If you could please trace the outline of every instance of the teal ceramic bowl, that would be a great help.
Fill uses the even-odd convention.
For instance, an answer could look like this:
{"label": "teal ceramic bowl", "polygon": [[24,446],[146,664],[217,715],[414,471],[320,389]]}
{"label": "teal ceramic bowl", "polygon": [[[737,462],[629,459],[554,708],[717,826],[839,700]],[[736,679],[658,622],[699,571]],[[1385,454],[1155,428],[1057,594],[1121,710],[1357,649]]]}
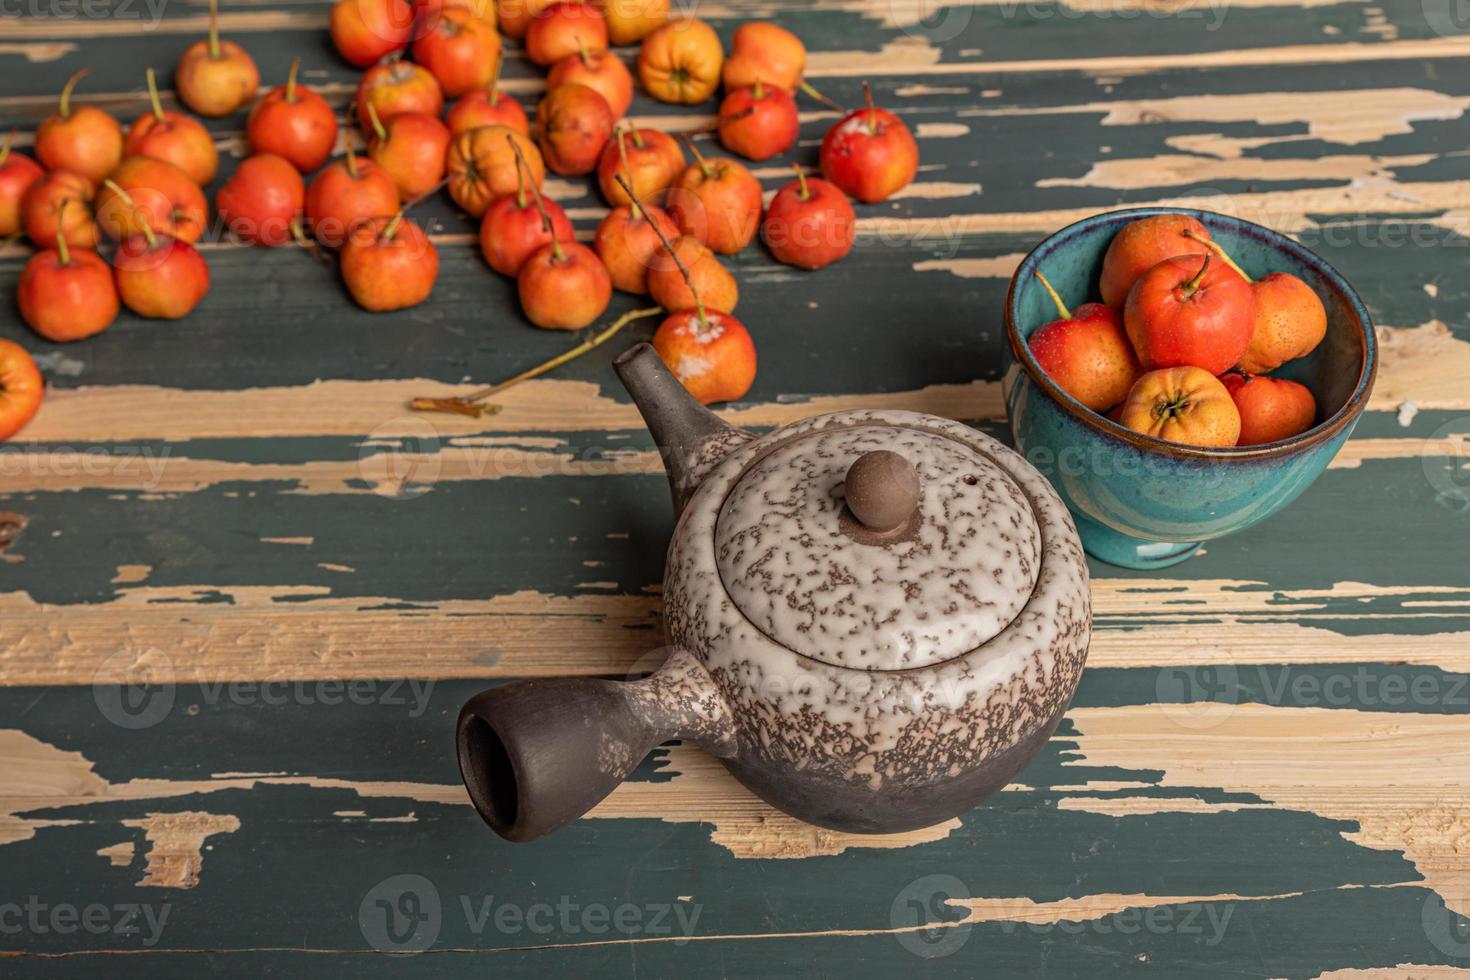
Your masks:
{"label": "teal ceramic bowl", "polygon": [[[1370,316],[1353,289],[1331,265],[1297,242],[1257,224],[1221,214],[1183,209],[1139,208],[1099,214],[1065,228],[1043,241],[1022,261],[1011,282],[1004,310],[1011,360],[1005,375],[1005,398],[1017,446],[1053,483],[1073,514],[1086,552],[1105,562],[1132,568],[1159,568],[1185,560],[1205,541],[1240,531],[1278,512],[1307,488],[1341,448],[1367,403],[1376,373],[1376,345]],[[1314,352],[1272,373],[1306,384],[1318,402],[1316,426],[1296,437],[1268,444],[1226,448],[1189,447],[1156,439],[1118,425],[1075,401],[1047,377],[1025,343],[1031,332],[1057,316],[1034,273],[1040,269],[1071,308],[1098,299],[1097,285],[1105,251],[1117,231],[1134,220],[1163,212],[1194,215],[1253,279],[1275,270],[1294,274],[1313,287],[1327,308],[1328,334]]]}

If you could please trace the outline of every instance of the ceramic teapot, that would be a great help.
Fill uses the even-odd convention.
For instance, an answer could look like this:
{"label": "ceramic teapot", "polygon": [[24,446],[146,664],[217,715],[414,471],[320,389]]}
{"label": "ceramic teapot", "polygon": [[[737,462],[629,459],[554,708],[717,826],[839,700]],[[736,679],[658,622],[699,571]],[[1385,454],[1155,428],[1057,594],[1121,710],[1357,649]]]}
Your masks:
{"label": "ceramic teapot", "polygon": [[515,842],[539,838],[585,813],[627,777],[652,748],[671,738],[692,741],[721,759],[738,780],[773,806],[811,823],[846,832],[894,833],[942,822],[969,809],[1013,778],[1049,738],[1076,691],[1092,625],[1084,555],[1068,512],[1045,479],[1015,452],[973,428],[937,417],[900,411],[845,411],[788,424],[759,437],[726,424],[692,399],[646,343],[621,355],[614,365],[663,452],[678,518],[668,554],[664,592],[666,636],[672,652],[659,670],[642,680],[538,679],[497,686],[469,699],[458,718],[457,747],[462,775],[475,808],[497,833]]}

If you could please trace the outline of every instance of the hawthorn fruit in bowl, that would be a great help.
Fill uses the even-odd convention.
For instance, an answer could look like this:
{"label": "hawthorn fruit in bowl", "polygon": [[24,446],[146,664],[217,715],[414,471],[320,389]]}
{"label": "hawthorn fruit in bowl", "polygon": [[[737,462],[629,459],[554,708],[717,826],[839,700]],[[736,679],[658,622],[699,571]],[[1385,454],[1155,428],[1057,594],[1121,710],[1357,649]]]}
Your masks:
{"label": "hawthorn fruit in bowl", "polygon": [[[1350,284],[1322,258],[1285,235],[1240,218],[1198,210],[1139,208],[1097,214],[1053,233],[1027,255],[1012,278],[1004,309],[1009,355],[1004,384],[1009,419],[1018,449],[1050,479],[1070,509],[1087,553],[1109,563],[1131,568],[1160,568],[1185,560],[1207,541],[1248,528],[1281,510],[1307,488],[1341,448],[1367,404],[1376,373],[1377,353],[1371,317]],[[1038,356],[1065,346],[1032,343],[1033,335],[1062,318],[1057,306],[1070,307],[1088,329],[1076,350],[1114,350],[1118,342],[1098,328],[1098,323],[1124,321],[1140,372],[1122,401],[1108,408],[1084,393],[1091,406],[1068,392],[1080,390],[1055,364],[1050,374]],[[1293,338],[1295,355],[1258,380],[1235,376],[1241,360],[1259,360],[1251,330],[1281,329],[1280,321],[1255,316],[1254,299],[1273,290],[1282,275],[1298,278],[1321,302],[1326,325],[1315,345]],[[1124,307],[1112,320],[1082,309],[1109,293]],[[1111,244],[1130,226],[1122,241],[1142,260],[1130,265],[1108,255]],[[1139,223],[1149,218],[1178,240],[1139,235]],[[1199,291],[1198,310],[1179,309]],[[1305,296],[1298,288],[1287,299],[1301,305]],[[1246,436],[1272,440],[1246,444]]]}

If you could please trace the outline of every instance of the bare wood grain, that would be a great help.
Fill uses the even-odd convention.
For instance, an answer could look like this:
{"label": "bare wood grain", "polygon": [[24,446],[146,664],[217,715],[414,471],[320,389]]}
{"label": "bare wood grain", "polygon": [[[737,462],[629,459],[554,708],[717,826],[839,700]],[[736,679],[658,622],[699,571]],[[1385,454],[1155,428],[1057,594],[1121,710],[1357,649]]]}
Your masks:
{"label": "bare wood grain", "polygon": [[[0,684],[17,685],[120,683],[135,679],[140,666],[153,665],[154,674],[176,683],[305,679],[506,677],[643,673],[662,659],[657,596],[611,595],[590,587],[584,595],[561,597],[524,592],[484,599],[410,604],[388,597],[335,598],[326,587],[169,588],[128,586],[113,601],[63,606],[40,604],[19,592],[0,595]],[[1470,591],[1463,587],[1425,588],[1342,583],[1329,590],[1268,589],[1261,582],[1099,579],[1093,581],[1095,631],[1088,666],[1165,668],[1207,664],[1325,664],[1399,662],[1470,673],[1470,629],[1425,634],[1404,629],[1420,618],[1470,618]],[[1413,595],[1433,603],[1355,614],[1349,607],[1368,600]],[[1341,621],[1355,624],[1351,634],[1332,627]]]}

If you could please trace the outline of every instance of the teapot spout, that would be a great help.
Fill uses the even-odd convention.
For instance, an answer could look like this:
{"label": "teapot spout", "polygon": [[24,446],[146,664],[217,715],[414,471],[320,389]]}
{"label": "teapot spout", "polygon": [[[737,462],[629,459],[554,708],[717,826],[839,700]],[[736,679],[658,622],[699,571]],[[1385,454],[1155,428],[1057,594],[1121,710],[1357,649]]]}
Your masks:
{"label": "teapot spout", "polygon": [[515,842],[530,841],[558,829],[587,812],[626,779],[653,748],[674,737],[693,742],[719,758],[732,758],[740,746],[735,721],[715,680],[692,653],[676,648],[661,668],[641,681],[619,682],[595,678],[532,679],[490,688],[464,704],[458,720],[456,744],[461,773],[471,801],[484,820],[501,836]]}
{"label": "teapot spout", "polygon": [[616,372],[638,408],[653,437],[665,464],[671,488],[676,516],[682,512],[687,502],[707,474],[734,449],[755,438],[752,433],[727,424],[695,400],[667,368],[655,350],[648,343],[641,343],[619,355],[614,362]]}

